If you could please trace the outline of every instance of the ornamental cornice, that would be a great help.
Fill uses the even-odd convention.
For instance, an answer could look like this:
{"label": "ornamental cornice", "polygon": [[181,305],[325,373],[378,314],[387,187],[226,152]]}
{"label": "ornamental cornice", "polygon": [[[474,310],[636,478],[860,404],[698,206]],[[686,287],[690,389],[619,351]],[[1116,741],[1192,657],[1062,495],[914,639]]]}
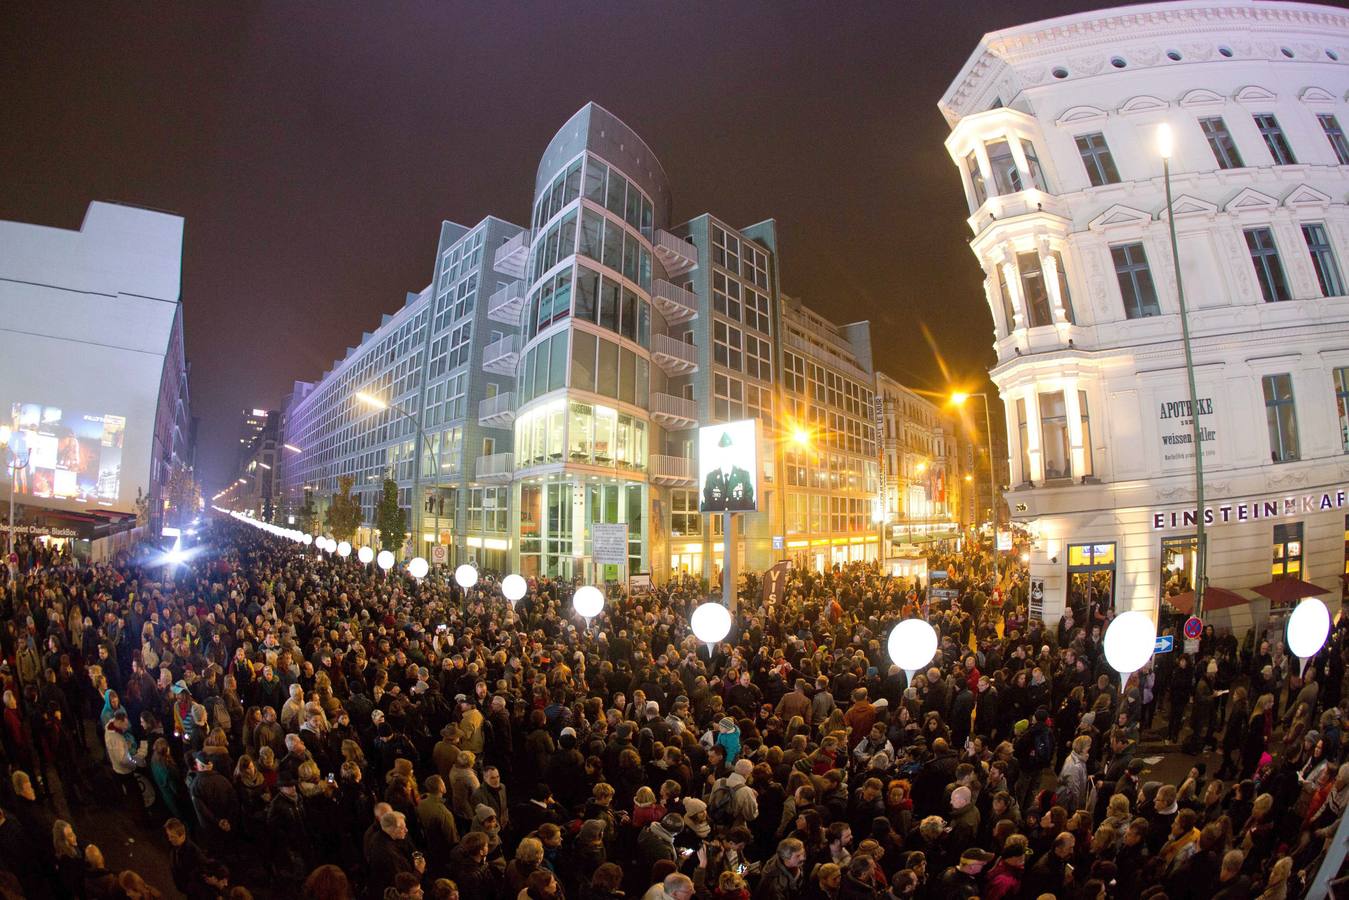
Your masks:
{"label": "ornamental cornice", "polygon": [[1219,45],[1228,46],[1237,58],[1255,57],[1283,61],[1281,46],[1296,48],[1302,61],[1317,58],[1323,48],[1308,40],[1306,33],[1280,35],[1280,31],[1305,32],[1310,29],[1327,38],[1336,49],[1349,46],[1349,12],[1310,4],[1210,5],[1158,4],[1147,8],[1129,7],[1103,14],[1087,13],[984,35],[977,52],[937,105],[951,125],[960,119],[971,99],[985,88],[988,71],[998,63],[1015,69],[1023,86],[1043,84],[1053,76],[1047,56],[1052,53],[1076,74],[1092,74],[1107,70],[1112,52],[1124,41],[1166,38],[1166,46],[1130,46],[1130,57],[1144,68],[1166,63],[1164,53],[1178,49],[1186,61],[1213,58]]}

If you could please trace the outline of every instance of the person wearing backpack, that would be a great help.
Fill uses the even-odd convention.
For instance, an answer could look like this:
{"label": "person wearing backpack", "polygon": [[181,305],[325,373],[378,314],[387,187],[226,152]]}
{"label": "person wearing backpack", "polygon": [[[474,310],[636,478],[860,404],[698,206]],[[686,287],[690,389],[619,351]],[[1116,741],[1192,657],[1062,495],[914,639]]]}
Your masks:
{"label": "person wearing backpack", "polygon": [[1048,722],[1049,716],[1047,708],[1042,706],[1035,711],[1033,722],[1017,740],[1014,746],[1014,753],[1021,769],[1016,786],[1016,796],[1023,808],[1029,807],[1029,799],[1039,786],[1043,771],[1051,765],[1054,754],[1055,739],[1053,731]]}
{"label": "person wearing backpack", "polygon": [[741,759],[735,766],[731,774],[715,782],[707,801],[709,818],[715,826],[723,828],[735,825],[747,825],[757,819],[759,810],[755,793],[746,780],[753,766],[748,760]]}

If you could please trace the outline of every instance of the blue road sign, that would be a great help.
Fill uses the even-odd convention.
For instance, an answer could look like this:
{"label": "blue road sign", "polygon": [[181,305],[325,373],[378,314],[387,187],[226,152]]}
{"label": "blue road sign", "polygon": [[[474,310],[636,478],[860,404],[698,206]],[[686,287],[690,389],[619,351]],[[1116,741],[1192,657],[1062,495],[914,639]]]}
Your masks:
{"label": "blue road sign", "polygon": [[1174,636],[1170,635],[1165,635],[1156,637],[1154,648],[1154,653],[1157,654],[1173,652],[1174,644]]}
{"label": "blue road sign", "polygon": [[929,580],[931,581],[940,580],[948,578],[948,571],[941,569],[934,569],[929,572]]}

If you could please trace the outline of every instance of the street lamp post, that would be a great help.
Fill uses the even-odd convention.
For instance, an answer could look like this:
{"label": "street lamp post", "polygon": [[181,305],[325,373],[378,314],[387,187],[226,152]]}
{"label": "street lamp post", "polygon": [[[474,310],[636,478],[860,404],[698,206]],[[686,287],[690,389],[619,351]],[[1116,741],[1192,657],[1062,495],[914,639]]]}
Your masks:
{"label": "street lamp post", "polygon": [[1193,445],[1196,500],[1196,555],[1193,616],[1201,617],[1205,582],[1206,560],[1202,447],[1202,436],[1199,418],[1199,405],[1188,318],[1178,254],[1178,244],[1174,220],[1169,163],[1173,150],[1173,138],[1169,125],[1164,123],[1158,128],[1159,152],[1162,158],[1170,242],[1176,281],[1185,365],[1188,382]]}
{"label": "street lamp post", "polygon": [[[790,438],[791,442],[797,447],[799,452],[810,452],[812,441],[811,432],[801,425],[796,425],[791,429]],[[810,565],[810,559],[813,552],[813,542],[809,496],[807,495],[804,521],[807,562],[808,568]]]}
{"label": "street lamp post", "polygon": [[[409,420],[414,425],[419,439],[417,443],[418,447],[424,442],[435,458],[436,480],[438,486],[441,469],[439,444],[433,448],[419,420],[403,408],[362,391],[355,394],[357,400],[378,410],[388,409]],[[424,524],[423,507],[423,499],[420,492],[421,482],[420,472],[422,467],[419,450],[414,461],[413,482],[413,492],[415,499],[414,525],[415,531],[415,546],[421,542]],[[435,516],[436,542],[439,543],[439,516],[438,507]]]}
{"label": "street lamp post", "polygon": [[988,397],[985,392],[956,392],[951,395],[951,402],[959,408],[971,397],[980,397],[983,401],[986,423],[986,434],[988,459],[990,494],[990,509],[992,528],[992,540],[995,554],[998,528],[998,511],[996,495],[996,485],[991,426],[991,415]]}

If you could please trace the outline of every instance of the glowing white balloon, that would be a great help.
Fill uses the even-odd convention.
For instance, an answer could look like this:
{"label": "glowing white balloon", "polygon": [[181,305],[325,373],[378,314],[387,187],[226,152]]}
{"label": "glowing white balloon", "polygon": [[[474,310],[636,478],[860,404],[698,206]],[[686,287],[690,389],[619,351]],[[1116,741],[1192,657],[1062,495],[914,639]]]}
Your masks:
{"label": "glowing white balloon", "polygon": [[1323,648],[1329,632],[1331,623],[1329,611],[1324,602],[1317,598],[1308,598],[1301,601],[1289,617],[1286,628],[1286,639],[1289,650],[1296,656],[1304,660],[1314,656]]}
{"label": "glowing white balloon", "polygon": [[604,595],[597,587],[586,585],[577,589],[573,596],[573,607],[576,613],[585,618],[588,626],[590,621],[602,611],[604,604]]}
{"label": "glowing white balloon", "polygon": [[386,572],[393,567],[395,560],[394,555],[391,551],[383,550],[377,554],[376,560],[379,567]]}
{"label": "glowing white balloon", "polygon": [[925,666],[934,658],[938,645],[938,638],[935,631],[929,623],[921,619],[906,619],[896,624],[888,637],[887,648],[893,662],[906,672],[907,677],[912,681],[913,673]]}
{"label": "glowing white balloon", "polygon": [[349,556],[352,550],[351,544],[347,541],[341,541],[337,547],[337,552],[340,557],[345,558]]}
{"label": "glowing white balloon", "polygon": [[716,644],[728,635],[732,626],[732,619],[729,610],[721,603],[712,601],[704,603],[695,608],[690,618],[690,627],[695,637],[709,647],[709,655]]}
{"label": "glowing white balloon", "polygon": [[307,546],[311,545],[314,540],[313,536],[305,533],[301,539],[303,543]]}
{"label": "glowing white balloon", "polygon": [[429,565],[425,559],[418,556],[409,561],[407,565],[408,573],[418,580],[425,578],[429,570]]}
{"label": "glowing white balloon", "polygon": [[1103,648],[1108,664],[1120,674],[1122,682],[1127,682],[1128,676],[1142,668],[1153,655],[1156,638],[1156,627],[1150,614],[1137,610],[1131,610],[1118,615],[1108,626],[1103,641]]}
{"label": "glowing white balloon", "polygon": [[[526,580],[518,574],[510,574],[505,577],[501,584],[503,595],[513,604],[521,599],[526,595],[528,588]],[[456,579],[459,574],[456,570]]]}
{"label": "glowing white balloon", "polygon": [[472,587],[478,582],[478,573],[475,567],[466,563],[457,567],[454,574],[454,581],[462,588],[467,589]]}
{"label": "glowing white balloon", "polygon": [[357,556],[360,563],[368,565],[375,557],[375,553],[372,548],[365,546],[361,546],[357,552]]}

